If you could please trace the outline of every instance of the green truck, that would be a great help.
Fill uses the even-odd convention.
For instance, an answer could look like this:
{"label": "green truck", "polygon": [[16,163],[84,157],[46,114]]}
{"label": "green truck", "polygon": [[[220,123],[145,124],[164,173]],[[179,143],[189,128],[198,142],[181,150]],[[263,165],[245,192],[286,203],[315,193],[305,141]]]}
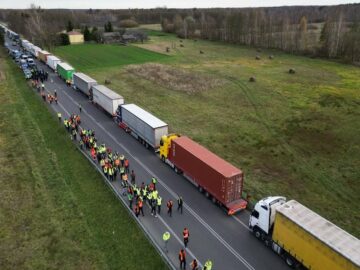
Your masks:
{"label": "green truck", "polygon": [[75,69],[71,66],[68,64],[64,62],[60,62],[62,63],[58,63],[56,69],[58,74],[63,80],[68,81],[68,80],[71,81],[73,80],[73,75],[75,71]]}

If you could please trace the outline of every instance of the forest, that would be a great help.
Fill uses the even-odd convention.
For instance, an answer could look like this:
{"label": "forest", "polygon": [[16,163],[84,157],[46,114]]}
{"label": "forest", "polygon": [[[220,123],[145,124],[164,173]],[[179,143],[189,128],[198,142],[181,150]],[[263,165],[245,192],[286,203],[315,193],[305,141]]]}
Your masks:
{"label": "forest", "polygon": [[294,54],[307,55],[313,57],[321,57],[338,59],[349,63],[360,64],[360,3],[334,6],[303,6],[256,8],[227,8],[205,9],[169,9],[165,8],[147,9],[105,10],[76,10],[58,9],[46,10],[34,5],[25,10],[0,10],[0,21],[7,22],[13,30],[22,34],[29,39],[45,47],[52,47],[56,41],[55,37],[58,32],[64,30],[66,24],[70,21],[74,24],[75,28],[83,29],[87,26],[102,28],[107,22],[111,22],[115,29],[121,28],[124,22],[136,22],[132,25],[161,23],[163,32],[176,33],[180,38],[204,39],[252,46],[258,48],[268,48],[277,49]]}

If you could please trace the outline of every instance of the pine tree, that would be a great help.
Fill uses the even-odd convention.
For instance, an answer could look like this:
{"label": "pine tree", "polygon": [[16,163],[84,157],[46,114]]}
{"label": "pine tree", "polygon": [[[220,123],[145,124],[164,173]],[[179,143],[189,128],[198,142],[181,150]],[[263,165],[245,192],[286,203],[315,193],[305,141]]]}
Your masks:
{"label": "pine tree", "polygon": [[84,40],[86,41],[90,41],[91,39],[91,34],[87,26],[85,26],[83,34],[84,34]]}
{"label": "pine tree", "polygon": [[74,28],[72,23],[69,19],[67,26],[66,27],[67,32],[69,32],[73,30]]}

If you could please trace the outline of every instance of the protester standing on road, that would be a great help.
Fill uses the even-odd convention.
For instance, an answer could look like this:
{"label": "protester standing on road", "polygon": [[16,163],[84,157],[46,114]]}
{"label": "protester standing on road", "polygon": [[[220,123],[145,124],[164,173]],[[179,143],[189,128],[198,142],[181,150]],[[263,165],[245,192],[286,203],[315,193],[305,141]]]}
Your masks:
{"label": "protester standing on road", "polygon": [[135,180],[136,176],[134,170],[132,170],[131,173],[131,184],[135,185],[133,184],[135,184]]}
{"label": "protester standing on road", "polygon": [[170,217],[172,216],[172,209],[173,203],[171,199],[167,202],[167,206],[168,210],[167,212]]}
{"label": "protester standing on road", "polygon": [[185,227],[183,231],[183,239],[185,248],[187,248],[187,246],[189,239],[189,230]]}
{"label": "protester standing on road", "polygon": [[159,196],[158,195],[157,202],[156,201],[158,209],[158,214],[160,215],[161,210],[162,198]]}
{"label": "protester standing on road", "polygon": [[129,208],[132,209],[133,198],[133,194],[129,192],[128,191],[127,197],[128,195],[129,204]]}
{"label": "protester standing on road", "polygon": [[209,260],[207,260],[204,265],[203,270],[211,270],[212,268],[212,262]]}
{"label": "protester standing on road", "polygon": [[181,196],[179,196],[177,200],[178,204],[177,212],[178,211],[180,210],[181,215],[183,212],[183,200]]}
{"label": "protester standing on road", "polygon": [[144,216],[143,207],[143,203],[142,199],[139,199],[138,202],[139,212],[141,212],[142,216]]}
{"label": "protester standing on road", "polygon": [[80,103],[79,104],[79,110],[80,114],[82,111],[82,107]]}
{"label": "protester standing on road", "polygon": [[61,122],[61,120],[62,116],[60,112],[58,112],[57,114],[60,124]]}
{"label": "protester standing on road", "polygon": [[179,259],[180,265],[180,269],[186,269],[186,255],[184,250],[182,248],[179,253]]}
{"label": "protester standing on road", "polygon": [[194,259],[190,265],[191,266],[191,270],[197,270],[198,268],[198,264],[196,259]]}
{"label": "protester standing on road", "polygon": [[170,239],[170,233],[166,231],[163,235],[163,238],[165,250],[166,254],[168,251],[167,247],[169,239]]}

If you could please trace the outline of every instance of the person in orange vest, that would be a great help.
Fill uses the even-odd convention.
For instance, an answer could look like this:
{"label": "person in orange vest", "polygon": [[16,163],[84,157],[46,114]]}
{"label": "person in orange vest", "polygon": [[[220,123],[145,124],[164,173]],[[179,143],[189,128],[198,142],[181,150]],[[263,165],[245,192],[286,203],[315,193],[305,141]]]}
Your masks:
{"label": "person in orange vest", "polygon": [[198,264],[196,259],[194,259],[191,264],[190,267],[191,265],[191,270],[197,270],[198,268]]}
{"label": "person in orange vest", "polygon": [[173,203],[171,199],[167,202],[167,206],[168,210],[167,212],[171,218],[172,214],[172,209]]}
{"label": "person in orange vest", "polygon": [[128,175],[129,172],[129,160],[127,159],[124,160],[125,171]]}
{"label": "person in orange vest", "polygon": [[180,269],[185,269],[186,267],[186,255],[184,250],[182,248],[179,253],[179,259],[180,265]]}
{"label": "person in orange vest", "polygon": [[187,246],[189,239],[189,230],[185,227],[183,231],[183,239],[185,248],[187,248]]}
{"label": "person in orange vest", "polygon": [[139,216],[140,212],[140,210],[138,204],[136,204],[135,207],[134,211],[137,218]]}
{"label": "person in orange vest", "polygon": [[138,201],[139,213],[141,212],[142,216],[144,216],[143,207],[143,202],[140,198]]}

